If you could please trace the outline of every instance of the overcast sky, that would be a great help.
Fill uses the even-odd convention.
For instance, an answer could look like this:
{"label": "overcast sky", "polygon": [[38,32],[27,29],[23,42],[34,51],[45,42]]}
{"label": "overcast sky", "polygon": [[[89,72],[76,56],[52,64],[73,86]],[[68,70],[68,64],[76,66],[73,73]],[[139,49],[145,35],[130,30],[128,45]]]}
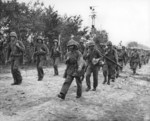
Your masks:
{"label": "overcast sky", "polygon": [[[124,44],[125,44],[130,41],[136,41],[139,43],[146,45],[150,47],[150,0],[39,0],[44,2],[45,6],[46,6],[50,5],[55,7],[54,8],[56,11],[57,9],[59,14],[64,15],[64,14],[71,15],[81,15],[81,16],[83,20],[83,26],[91,26],[91,24],[90,11],[89,6],[95,6],[95,10],[97,15],[96,20],[96,28],[101,30],[104,29],[109,33],[109,40],[111,40],[114,44],[118,44],[122,39],[123,43]],[[27,2],[32,1],[30,0],[26,0],[26,3]],[[20,1],[25,1],[25,0],[17,0]]]}

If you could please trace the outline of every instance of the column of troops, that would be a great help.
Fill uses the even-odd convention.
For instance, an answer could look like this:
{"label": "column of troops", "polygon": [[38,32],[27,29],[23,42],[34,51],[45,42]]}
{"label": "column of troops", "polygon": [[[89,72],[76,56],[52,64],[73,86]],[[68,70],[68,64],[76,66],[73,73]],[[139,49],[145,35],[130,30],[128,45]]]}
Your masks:
{"label": "column of troops", "polygon": [[[65,60],[66,68],[63,76],[65,79],[58,97],[64,100],[71,84],[75,78],[77,86],[77,91],[76,98],[80,98],[82,95],[82,82],[85,77],[87,87],[85,91],[90,91],[92,88],[92,91],[96,91],[98,84],[98,73],[101,69],[104,77],[103,84],[109,84],[116,81],[114,80],[119,77],[121,72],[122,72],[124,67],[129,63],[130,67],[134,74],[136,74],[136,70],[149,62],[150,56],[150,51],[148,50],[140,49],[135,47],[129,48],[124,47],[126,46],[114,46],[111,41],[104,43],[99,43],[95,44],[95,43],[92,39],[86,40],[81,38],[80,42],[75,41],[72,36],[67,45],[67,50],[65,56]],[[2,38],[2,34],[0,34],[0,57],[1,63],[6,63],[11,62],[11,71],[14,81],[13,85],[18,85],[22,83],[22,78],[21,73],[19,69],[19,64],[21,59],[24,54],[22,53],[30,53],[30,51],[27,51],[29,47],[22,41],[18,40],[17,34],[15,32],[11,32],[9,36],[10,36],[10,41],[6,44],[5,40]],[[34,46],[32,58],[31,60],[35,61],[36,63],[38,77],[38,81],[42,81],[44,74],[43,66],[46,59],[48,55],[52,60],[54,71],[55,76],[59,75],[58,66],[61,53],[57,38],[54,40],[54,44],[51,50],[49,48],[44,42],[44,39],[39,35],[36,39],[36,44],[32,45]],[[93,75],[93,83],[91,86],[91,81],[90,79]]]}

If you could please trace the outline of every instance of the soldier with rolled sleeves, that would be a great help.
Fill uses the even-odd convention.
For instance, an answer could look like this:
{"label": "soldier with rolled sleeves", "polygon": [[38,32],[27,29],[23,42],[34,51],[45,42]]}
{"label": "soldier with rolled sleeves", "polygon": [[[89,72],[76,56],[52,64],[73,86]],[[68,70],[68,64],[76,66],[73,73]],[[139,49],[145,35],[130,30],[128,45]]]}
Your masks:
{"label": "soldier with rolled sleeves", "polygon": [[60,50],[58,43],[58,41],[56,38],[54,41],[54,46],[52,47],[51,56],[53,64],[54,70],[54,76],[59,75],[58,69],[58,65],[61,53]]}
{"label": "soldier with rolled sleeves", "polygon": [[22,77],[20,72],[19,67],[20,60],[22,56],[25,49],[25,48],[22,42],[17,39],[17,34],[15,32],[11,32],[10,35],[10,42],[8,46],[8,50],[6,64],[9,60],[11,63],[11,71],[14,81],[15,82],[11,85],[18,85],[22,83]]}
{"label": "soldier with rolled sleeves", "polygon": [[[113,83],[115,81],[115,77],[116,77],[116,64],[118,64],[118,56],[117,56],[117,51],[114,48],[113,49],[112,42],[110,41],[107,42],[107,46],[108,47],[107,50],[106,50],[105,55],[107,58],[104,58],[105,60],[104,61],[103,71],[106,71],[107,72],[105,76],[108,76],[108,81],[106,77],[105,78],[103,84],[105,84],[107,82],[108,85],[110,85],[110,80],[112,80]],[[114,61],[116,64],[114,64],[112,61]],[[110,60],[107,59],[108,57]],[[110,60],[112,60],[111,62]]]}
{"label": "soldier with rolled sleeves", "polygon": [[136,74],[136,70],[140,62],[140,57],[139,53],[138,53],[136,48],[133,48],[133,53],[132,51],[130,62],[130,66],[133,71],[133,74]]}
{"label": "soldier with rolled sleeves", "polygon": [[67,67],[65,73],[66,73],[65,76],[66,74],[65,78],[65,82],[64,82],[60,92],[60,94],[58,94],[58,97],[62,99],[65,99],[65,97],[72,82],[74,78],[76,79],[77,87],[77,94],[76,98],[80,98],[82,95],[82,80],[80,78],[80,73],[82,69],[83,65],[83,58],[81,52],[77,49],[77,45],[78,43],[72,39],[68,42],[67,46],[68,48],[68,53],[66,55],[66,63]]}
{"label": "soldier with rolled sleeves", "polygon": [[35,46],[34,55],[34,59],[36,59],[36,63],[38,75],[38,81],[42,81],[42,80],[44,76],[44,74],[43,67],[42,67],[46,59],[46,56],[49,52],[47,47],[44,43],[43,45],[43,39],[40,35],[38,38],[37,36],[37,42]]}
{"label": "soldier with rolled sleeves", "polygon": [[93,60],[99,59],[101,56],[99,50],[95,48],[95,43],[94,41],[90,41],[88,44],[88,49],[86,53],[84,55],[84,59],[85,59],[87,63],[86,76],[86,82],[87,86],[86,91],[89,91],[91,88],[91,84],[90,79],[92,72],[93,74],[93,89],[91,90],[96,91],[96,89],[98,85],[98,75],[99,67],[99,63],[95,63],[94,65]]}

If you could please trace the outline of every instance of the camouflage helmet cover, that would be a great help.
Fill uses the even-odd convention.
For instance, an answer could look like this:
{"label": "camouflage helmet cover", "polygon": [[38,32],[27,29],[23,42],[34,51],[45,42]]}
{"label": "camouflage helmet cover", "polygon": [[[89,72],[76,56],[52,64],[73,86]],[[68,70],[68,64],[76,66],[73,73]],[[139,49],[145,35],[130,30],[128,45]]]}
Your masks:
{"label": "camouflage helmet cover", "polygon": [[38,36],[37,39],[38,40],[43,40],[43,37],[42,36]]}
{"label": "camouflage helmet cover", "polygon": [[41,42],[40,43],[42,43],[44,42],[44,38],[42,36],[38,36],[37,38],[37,42],[38,44],[39,42],[38,40],[39,40],[43,41]]}
{"label": "camouflage helmet cover", "polygon": [[55,38],[53,42],[58,42],[57,38],[56,40]]}
{"label": "camouflage helmet cover", "polygon": [[89,42],[88,43],[89,48],[91,46],[95,46],[95,42],[94,41],[91,41]]}
{"label": "camouflage helmet cover", "polygon": [[110,41],[108,41],[107,44],[107,46],[112,46],[112,42]]}
{"label": "camouflage helmet cover", "polygon": [[71,39],[70,41],[69,39],[69,43],[68,41],[67,47],[72,46],[78,46],[78,44],[75,40]]}
{"label": "camouflage helmet cover", "polygon": [[17,36],[16,32],[11,32],[10,35],[10,37],[14,37],[17,38]]}

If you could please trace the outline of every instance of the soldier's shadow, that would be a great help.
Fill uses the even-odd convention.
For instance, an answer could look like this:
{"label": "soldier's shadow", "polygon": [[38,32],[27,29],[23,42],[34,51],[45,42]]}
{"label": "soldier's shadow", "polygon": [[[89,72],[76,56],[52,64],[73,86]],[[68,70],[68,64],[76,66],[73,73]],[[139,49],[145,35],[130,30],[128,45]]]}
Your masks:
{"label": "soldier's shadow", "polygon": [[134,77],[133,78],[140,80],[142,80],[150,82],[150,74],[139,74]]}

